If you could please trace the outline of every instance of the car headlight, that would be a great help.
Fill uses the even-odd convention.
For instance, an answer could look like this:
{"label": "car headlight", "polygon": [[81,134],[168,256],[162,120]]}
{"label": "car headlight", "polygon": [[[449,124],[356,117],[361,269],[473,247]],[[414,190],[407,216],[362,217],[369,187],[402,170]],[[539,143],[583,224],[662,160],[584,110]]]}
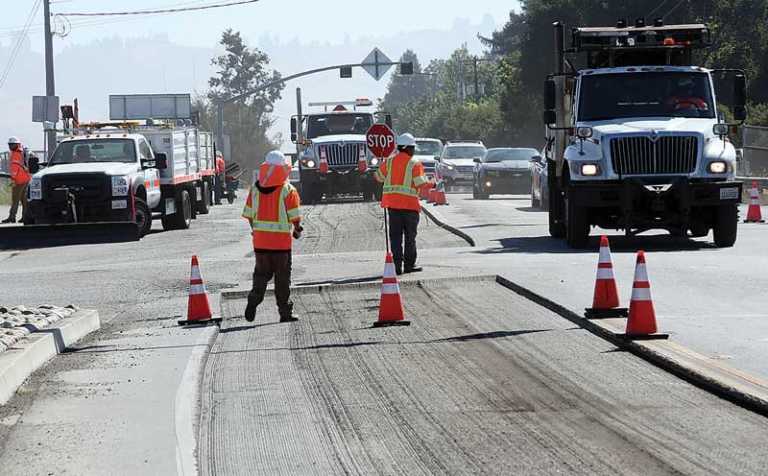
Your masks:
{"label": "car headlight", "polygon": [[582,164],[581,167],[581,175],[586,176],[594,176],[599,175],[600,171],[600,169],[598,165],[594,164]]}
{"label": "car headlight", "polygon": [[448,170],[454,170],[454,166],[446,163],[447,164],[443,164],[444,167]]}
{"label": "car headlight", "polygon": [[124,196],[128,195],[129,185],[129,178],[126,176],[114,176],[111,178],[112,184],[112,196]]}
{"label": "car headlight", "polygon": [[29,188],[29,198],[32,200],[42,200],[42,182],[40,177],[33,177],[30,183]]}
{"label": "car headlight", "polygon": [[715,174],[722,174],[728,172],[728,164],[723,161],[714,161],[709,163],[708,168],[709,172]]}

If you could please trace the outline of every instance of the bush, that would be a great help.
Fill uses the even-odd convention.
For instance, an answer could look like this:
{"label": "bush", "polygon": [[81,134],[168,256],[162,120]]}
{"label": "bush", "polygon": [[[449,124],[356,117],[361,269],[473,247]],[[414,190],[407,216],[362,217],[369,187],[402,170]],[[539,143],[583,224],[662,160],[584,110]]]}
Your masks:
{"label": "bush", "polygon": [[11,181],[5,178],[0,178],[0,205],[10,205],[11,199]]}

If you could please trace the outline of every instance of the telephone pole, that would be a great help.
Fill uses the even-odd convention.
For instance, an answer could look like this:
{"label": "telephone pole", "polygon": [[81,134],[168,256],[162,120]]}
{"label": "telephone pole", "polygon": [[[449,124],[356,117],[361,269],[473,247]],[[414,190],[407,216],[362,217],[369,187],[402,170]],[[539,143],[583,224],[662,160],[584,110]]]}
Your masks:
{"label": "telephone pole", "polygon": [[[46,96],[50,97],[55,96],[55,85],[53,55],[53,35],[51,29],[50,0],[43,0],[44,12],[45,55],[46,83]],[[49,159],[56,145],[56,132],[54,126],[53,130],[47,130],[47,149]]]}

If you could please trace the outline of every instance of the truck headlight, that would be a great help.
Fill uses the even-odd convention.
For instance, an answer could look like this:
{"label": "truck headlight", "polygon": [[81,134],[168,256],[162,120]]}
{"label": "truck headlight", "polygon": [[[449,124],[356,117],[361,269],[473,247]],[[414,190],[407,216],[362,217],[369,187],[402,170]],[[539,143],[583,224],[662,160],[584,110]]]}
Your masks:
{"label": "truck headlight", "polygon": [[594,164],[582,164],[581,167],[581,175],[584,176],[596,176],[600,174],[600,169],[598,165]]}
{"label": "truck headlight", "polygon": [[728,164],[723,161],[714,161],[709,163],[708,168],[708,172],[715,174],[722,174],[728,172]]}
{"label": "truck headlight", "polygon": [[126,176],[114,176],[111,178],[112,186],[112,196],[124,196],[128,195],[129,187],[129,178]]}
{"label": "truck headlight", "polygon": [[373,166],[377,166],[379,163],[379,159],[377,157],[373,157],[370,161],[370,165]]}
{"label": "truck headlight", "polygon": [[303,165],[307,168],[315,168],[316,166],[316,164],[314,160],[312,159],[305,160],[303,161]]}
{"label": "truck headlight", "polygon": [[32,200],[42,200],[42,182],[40,177],[33,177],[30,183],[29,188],[29,198]]}

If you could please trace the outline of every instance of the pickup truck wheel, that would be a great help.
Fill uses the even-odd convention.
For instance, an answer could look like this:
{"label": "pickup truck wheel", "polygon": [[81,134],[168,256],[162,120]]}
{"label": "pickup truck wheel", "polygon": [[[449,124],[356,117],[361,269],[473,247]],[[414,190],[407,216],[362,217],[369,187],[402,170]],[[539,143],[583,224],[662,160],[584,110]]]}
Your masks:
{"label": "pickup truck wheel", "polygon": [[716,246],[720,248],[727,247],[732,247],[735,243],[737,237],[738,219],[738,209],[736,204],[731,205],[725,205],[718,207],[716,215],[716,222],[713,228],[714,242]]}
{"label": "pickup truck wheel", "polygon": [[140,238],[142,238],[150,232],[152,224],[152,213],[145,201],[139,198],[134,199],[135,219],[138,229]]}
{"label": "pickup truck wheel", "polygon": [[209,213],[210,209],[210,187],[208,183],[204,181],[201,185],[201,189],[202,199],[198,202],[196,208],[198,214],[204,215]]}
{"label": "pickup truck wheel", "polygon": [[582,248],[586,246],[588,242],[590,228],[588,221],[587,209],[575,205],[572,200],[566,198],[565,203],[567,224],[566,222],[566,239],[569,246],[573,248]]}

